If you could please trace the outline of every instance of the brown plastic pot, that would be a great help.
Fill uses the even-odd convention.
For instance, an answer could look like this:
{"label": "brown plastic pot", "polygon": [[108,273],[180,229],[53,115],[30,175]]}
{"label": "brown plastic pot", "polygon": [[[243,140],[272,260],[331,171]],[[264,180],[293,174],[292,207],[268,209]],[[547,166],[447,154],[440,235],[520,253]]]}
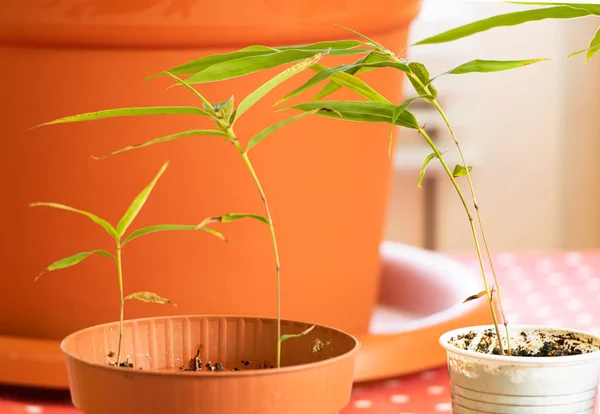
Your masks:
{"label": "brown plastic pot", "polygon": [[[196,223],[205,217],[230,212],[264,213],[260,197],[237,152],[217,138],[185,139],[116,156],[101,162],[89,158],[131,144],[180,131],[212,128],[210,124],[194,117],[176,116],[120,119],[51,127],[27,132],[35,124],[72,114],[114,107],[177,105],[198,105],[197,99],[182,88],[164,89],[171,83],[166,78],[142,82],[149,75],[211,53],[220,53],[259,43],[273,46],[352,37],[339,24],[364,32],[400,52],[405,47],[409,24],[419,10],[420,0],[340,0],[192,2],[188,0],[52,0],[0,1],[0,62],[0,77],[5,78],[1,114],[4,152],[12,155],[3,160],[0,175],[0,216],[9,217],[0,236],[3,299],[0,303],[0,335],[60,340],[72,331],[114,320],[118,314],[118,291],[110,276],[114,265],[97,257],[32,284],[33,277],[55,260],[88,249],[110,249],[111,241],[89,221],[75,215],[56,216],[56,212],[27,209],[33,201],[56,201],[91,211],[115,223],[147,179],[167,159],[172,162],[137,221],[139,227],[167,222]],[[383,234],[391,175],[387,125],[360,125],[316,117],[299,122],[274,134],[251,154],[270,203],[280,245],[284,317],[335,326],[357,335],[366,333],[378,295],[380,259],[378,250]],[[231,242],[228,246],[205,234],[160,234],[140,241],[127,250],[125,259],[126,287],[154,291],[177,302],[179,314],[252,314],[275,316],[275,277],[271,241],[266,226],[248,221],[220,228]],[[313,75],[305,72],[275,91],[239,122],[238,135],[244,142],[267,125],[290,116],[291,112],[274,113],[273,102]],[[244,78],[200,86],[203,93],[213,101],[226,100],[233,92],[237,102],[281,69],[273,69]],[[390,68],[365,74],[364,79],[393,102],[402,101],[402,75]],[[127,313],[133,318],[171,313],[173,309],[131,302]],[[339,91],[330,97],[357,99],[354,93]],[[74,296],[72,291],[94,293]]]}
{"label": "brown plastic pot", "polygon": [[[227,316],[177,316],[130,320],[125,322],[123,352],[134,365],[134,369],[109,367],[107,353],[116,351],[118,342],[118,322],[91,327],[69,335],[60,345],[66,355],[71,394],[75,406],[87,414],[134,414],[141,413],[201,414],[336,414],[349,403],[351,393],[355,360],[360,345],[353,336],[329,327],[317,326],[306,336],[287,340],[282,344],[282,367],[278,369],[250,369],[262,366],[264,360],[268,367],[275,362],[276,352],[277,325],[276,319]],[[221,371],[179,372],[180,366],[187,365],[201,345],[200,359],[204,362],[222,362],[229,370]],[[310,327],[308,323],[285,320],[282,324],[282,333],[298,333]],[[313,352],[318,339],[324,344],[321,350]],[[242,364],[241,360],[250,361],[249,367]],[[241,371],[231,371],[235,365]]]}

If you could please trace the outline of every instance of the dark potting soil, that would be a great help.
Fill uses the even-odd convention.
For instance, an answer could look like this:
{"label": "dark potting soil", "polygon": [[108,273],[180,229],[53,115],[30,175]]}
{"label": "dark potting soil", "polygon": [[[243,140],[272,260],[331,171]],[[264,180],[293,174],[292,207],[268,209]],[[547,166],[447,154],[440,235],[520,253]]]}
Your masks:
{"label": "dark potting soil", "polygon": [[[511,352],[512,356],[534,357],[552,357],[577,355],[594,352],[600,350],[600,347],[594,343],[592,337],[581,337],[571,332],[563,333],[546,333],[535,330],[530,331],[532,332],[521,331],[516,339],[511,337]],[[472,350],[479,353],[499,355],[500,352],[495,331],[492,329],[488,329],[479,334],[473,331],[466,334],[462,334],[450,339],[449,343],[454,345],[463,350]],[[479,339],[476,345],[472,342]]]}
{"label": "dark potting soil", "polygon": [[225,370],[238,371],[242,369],[272,369],[273,365],[266,361],[262,361],[259,365],[254,364],[248,360],[241,360],[239,366],[233,366],[228,369],[220,362],[214,362],[208,361],[204,365],[199,356],[200,354],[200,348],[198,348],[195,356],[192,358],[187,366],[182,365],[179,370],[181,372],[194,372],[203,371],[203,370],[220,372]]}

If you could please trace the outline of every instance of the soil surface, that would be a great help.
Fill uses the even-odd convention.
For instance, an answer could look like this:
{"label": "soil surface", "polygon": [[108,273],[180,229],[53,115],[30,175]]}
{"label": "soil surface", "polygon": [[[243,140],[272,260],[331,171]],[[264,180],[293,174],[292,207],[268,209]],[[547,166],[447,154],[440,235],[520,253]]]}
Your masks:
{"label": "soil surface", "polygon": [[[531,330],[523,330],[515,337],[511,336],[511,356],[536,357],[552,357],[578,355],[594,352],[600,350],[600,344],[594,342],[592,337],[578,335],[570,332]],[[500,351],[495,330],[489,329],[481,332],[473,331],[450,338],[449,343],[461,349],[473,351],[485,354],[492,354],[499,355]],[[507,347],[505,338],[503,342],[505,352]]]}

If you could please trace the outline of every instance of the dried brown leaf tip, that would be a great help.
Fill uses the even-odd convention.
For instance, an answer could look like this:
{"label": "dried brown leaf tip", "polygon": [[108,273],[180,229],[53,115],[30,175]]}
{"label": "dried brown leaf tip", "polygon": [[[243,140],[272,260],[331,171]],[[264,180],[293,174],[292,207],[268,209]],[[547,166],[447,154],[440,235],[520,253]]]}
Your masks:
{"label": "dried brown leaf tip", "polygon": [[486,290],[482,290],[476,294],[470,296],[463,301],[463,303],[466,303],[480,298],[484,296],[487,296],[487,292]]}

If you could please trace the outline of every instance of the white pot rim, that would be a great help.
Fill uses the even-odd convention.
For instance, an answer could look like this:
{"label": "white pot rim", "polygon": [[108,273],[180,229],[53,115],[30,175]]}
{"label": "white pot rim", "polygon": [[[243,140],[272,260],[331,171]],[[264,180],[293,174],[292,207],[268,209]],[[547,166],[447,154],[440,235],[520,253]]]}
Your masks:
{"label": "white pot rim", "polygon": [[[440,336],[439,343],[448,353],[463,356],[472,359],[491,362],[495,364],[510,365],[535,366],[546,365],[574,365],[588,362],[592,360],[600,358],[600,350],[585,354],[562,356],[536,357],[512,356],[506,356],[490,354],[484,354],[473,351],[464,350],[452,345],[448,342],[451,337],[474,330],[476,331],[490,329],[494,329],[494,325],[480,325],[460,328],[449,331]],[[584,331],[567,328],[542,325],[515,324],[508,327],[510,331],[527,329],[563,331],[595,338],[600,345],[600,336]],[[500,325],[502,333],[504,330],[504,326]]]}

